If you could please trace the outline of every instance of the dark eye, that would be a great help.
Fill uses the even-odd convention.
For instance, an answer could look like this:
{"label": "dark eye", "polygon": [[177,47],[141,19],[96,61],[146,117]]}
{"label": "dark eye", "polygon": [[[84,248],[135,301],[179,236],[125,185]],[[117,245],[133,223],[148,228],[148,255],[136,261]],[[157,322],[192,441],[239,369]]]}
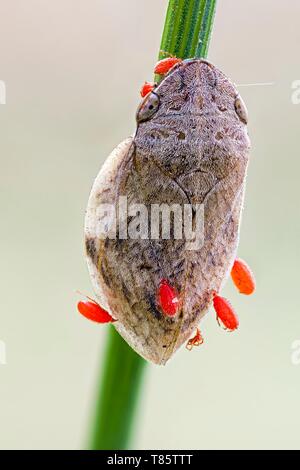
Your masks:
{"label": "dark eye", "polygon": [[138,123],[148,120],[151,116],[155,114],[157,111],[159,107],[159,98],[157,94],[153,92],[150,92],[145,98],[140,105],[137,111],[136,118]]}

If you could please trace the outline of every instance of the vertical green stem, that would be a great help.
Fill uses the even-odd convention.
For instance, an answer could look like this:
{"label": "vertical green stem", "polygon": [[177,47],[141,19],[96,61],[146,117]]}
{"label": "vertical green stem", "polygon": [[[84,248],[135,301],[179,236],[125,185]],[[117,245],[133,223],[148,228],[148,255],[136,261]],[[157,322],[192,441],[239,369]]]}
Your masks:
{"label": "vertical green stem", "polygon": [[[135,422],[135,416],[146,362],[129,347],[112,326],[109,332],[105,356],[105,362],[100,384],[98,400],[95,411],[90,445],[90,449],[124,449],[128,448]],[[216,0],[169,0],[168,8],[161,43],[159,59],[172,55],[180,58],[206,57],[210,39],[216,4]]]}
{"label": "vertical green stem", "polygon": [[[169,56],[173,56],[184,59],[189,58],[206,58],[211,35],[217,0],[169,0],[168,8],[159,53],[159,60]],[[161,77],[156,75],[156,81],[159,82]]]}
{"label": "vertical green stem", "polygon": [[106,360],[101,381],[100,394],[94,418],[94,427],[91,439],[91,449],[126,449],[130,441],[134,419],[135,410],[145,367],[146,361],[134,352],[121,337],[117,332],[113,326],[109,332],[105,355]]}

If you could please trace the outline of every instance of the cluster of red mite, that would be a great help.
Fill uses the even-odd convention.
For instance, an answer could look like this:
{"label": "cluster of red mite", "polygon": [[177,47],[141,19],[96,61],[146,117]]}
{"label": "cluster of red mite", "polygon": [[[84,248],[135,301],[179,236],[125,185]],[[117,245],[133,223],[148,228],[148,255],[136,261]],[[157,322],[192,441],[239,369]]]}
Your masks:
{"label": "cluster of red mite", "polygon": [[[158,287],[157,298],[158,305],[163,314],[171,318],[177,314],[180,308],[180,297],[175,288],[171,286],[167,280],[163,279]],[[237,329],[239,325],[238,317],[228,300],[220,296],[213,292],[213,304],[218,323],[227,331],[233,331]],[[244,261],[240,259],[236,259],[231,270],[231,276],[234,283],[240,293],[248,295],[252,294],[255,289],[255,281],[252,273],[250,269]],[[111,323],[117,321],[104,309],[94,300],[88,298],[88,301],[78,303],[78,311],[87,318],[98,323]],[[200,331],[197,327],[195,336],[188,341],[186,348],[190,351],[194,346],[198,346],[204,342]]]}
{"label": "cluster of red mite", "polygon": [[[158,287],[157,300],[158,305],[163,314],[171,318],[177,314],[180,308],[180,297],[174,287],[164,278]],[[217,292],[213,292],[213,305],[218,323],[227,331],[233,331],[237,329],[239,325],[239,320],[233,308],[228,300],[218,295]],[[231,270],[231,276],[234,283],[240,293],[247,295],[253,294],[255,288],[255,282],[254,277],[250,269],[244,261],[240,259],[236,259]],[[98,323],[112,323],[116,321],[112,316],[95,301],[88,297],[88,301],[79,301],[77,307],[79,312],[88,319]],[[158,62],[154,70],[156,74],[164,75],[176,64],[182,60],[174,57],[169,57]],[[199,329],[197,328],[195,336],[187,342],[186,348],[190,350],[195,346],[200,346],[203,342],[203,338]],[[140,92],[142,97],[146,96],[157,85],[146,81]]]}

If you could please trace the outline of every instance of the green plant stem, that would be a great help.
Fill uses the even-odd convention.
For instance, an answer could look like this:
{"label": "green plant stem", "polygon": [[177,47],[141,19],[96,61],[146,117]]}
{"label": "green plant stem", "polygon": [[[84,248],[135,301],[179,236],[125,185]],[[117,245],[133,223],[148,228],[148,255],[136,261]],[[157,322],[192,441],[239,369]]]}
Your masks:
{"label": "green plant stem", "polygon": [[145,367],[146,361],[134,352],[121,337],[117,332],[114,327],[111,326],[109,331],[105,354],[105,363],[101,383],[99,401],[96,409],[94,427],[91,442],[91,449],[125,449],[130,441],[133,423],[133,419]]}
{"label": "green plant stem", "polygon": [[[108,335],[103,373],[102,373],[91,438],[90,449],[126,449],[130,443],[130,439],[134,428],[135,418],[146,362],[129,347],[112,326]],[[210,39],[216,4],[216,0],[169,0],[169,4],[164,27],[159,55],[159,59],[172,55],[179,58],[206,57]]]}
{"label": "green plant stem", "polygon": [[[189,58],[206,58],[211,35],[217,0],[170,0],[169,2],[162,38],[158,58],[161,59],[171,56],[184,59]],[[154,81],[159,82],[162,76],[156,76]]]}

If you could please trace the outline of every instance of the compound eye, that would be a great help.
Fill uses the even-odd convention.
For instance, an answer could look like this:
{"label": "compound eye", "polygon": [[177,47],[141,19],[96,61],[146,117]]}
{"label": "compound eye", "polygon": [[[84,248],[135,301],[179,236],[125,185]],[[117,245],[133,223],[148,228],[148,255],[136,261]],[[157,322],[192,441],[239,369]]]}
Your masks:
{"label": "compound eye", "polygon": [[141,103],[137,110],[136,119],[138,123],[148,120],[151,117],[156,113],[159,107],[160,102],[159,98],[157,94],[153,92],[150,92]]}

